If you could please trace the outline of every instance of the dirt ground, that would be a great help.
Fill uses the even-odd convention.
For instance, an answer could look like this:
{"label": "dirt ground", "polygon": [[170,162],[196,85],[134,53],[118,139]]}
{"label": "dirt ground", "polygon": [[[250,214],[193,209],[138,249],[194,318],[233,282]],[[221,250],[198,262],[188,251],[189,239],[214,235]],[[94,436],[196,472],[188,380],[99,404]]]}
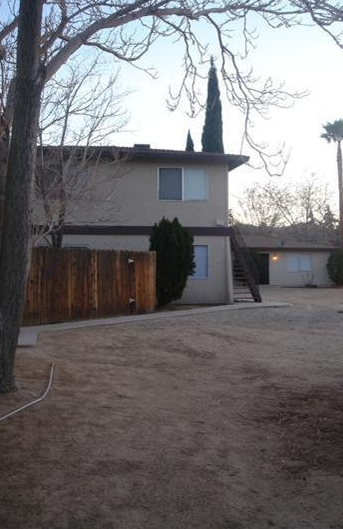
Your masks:
{"label": "dirt ground", "polygon": [[0,397],[0,415],[39,396],[46,387],[51,363],[55,362],[55,374],[51,391],[44,401],[0,423],[0,529],[7,529],[125,529],[220,529],[342,529],[343,424],[343,289],[282,289],[264,288],[263,299],[291,302],[291,306],[235,310],[76,330],[39,333],[37,347],[18,349],[15,375],[22,385],[18,392]]}

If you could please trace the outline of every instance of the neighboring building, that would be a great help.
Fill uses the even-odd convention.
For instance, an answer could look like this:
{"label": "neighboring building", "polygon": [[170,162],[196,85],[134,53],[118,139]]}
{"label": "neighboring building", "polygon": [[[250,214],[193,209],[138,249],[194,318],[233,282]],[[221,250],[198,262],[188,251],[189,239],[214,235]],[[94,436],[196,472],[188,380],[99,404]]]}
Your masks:
{"label": "neighboring building", "polygon": [[132,148],[93,147],[92,151],[97,162],[90,172],[92,181],[87,192],[88,200],[71,205],[64,231],[63,246],[86,246],[99,249],[149,250],[149,237],[153,224],[159,222],[163,216],[170,219],[177,217],[182,225],[188,228],[194,236],[196,267],[195,275],[189,279],[182,299],[182,303],[233,303],[231,254],[230,245],[230,229],[228,225],[228,174],[249,160],[246,156],[212,153],[151,149],[149,145],[136,145]]}
{"label": "neighboring building", "polygon": [[329,255],[334,248],[326,245],[283,239],[277,237],[252,235],[244,235],[244,240],[246,245],[254,254],[258,254],[257,263],[258,261],[260,276],[260,284],[279,286],[295,287],[314,286],[331,286],[333,284],[328,275],[326,267]]}

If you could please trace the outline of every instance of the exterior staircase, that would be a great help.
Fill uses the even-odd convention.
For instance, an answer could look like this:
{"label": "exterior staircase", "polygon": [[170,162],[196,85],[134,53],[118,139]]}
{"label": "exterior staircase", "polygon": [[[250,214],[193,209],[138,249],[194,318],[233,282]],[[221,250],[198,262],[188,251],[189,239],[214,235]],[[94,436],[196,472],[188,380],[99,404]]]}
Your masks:
{"label": "exterior staircase", "polygon": [[232,264],[233,276],[233,285],[234,301],[247,301],[262,302],[258,282],[258,272],[255,264],[249,250],[246,246],[243,238],[236,225],[232,222],[230,241],[233,260]]}

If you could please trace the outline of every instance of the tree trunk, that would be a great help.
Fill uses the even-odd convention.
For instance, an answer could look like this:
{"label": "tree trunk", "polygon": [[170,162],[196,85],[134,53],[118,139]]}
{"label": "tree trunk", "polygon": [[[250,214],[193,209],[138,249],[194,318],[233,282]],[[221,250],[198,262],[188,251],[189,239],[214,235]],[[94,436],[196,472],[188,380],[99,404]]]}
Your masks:
{"label": "tree trunk", "polygon": [[8,163],[9,143],[9,128],[5,122],[3,117],[2,120],[0,138],[0,244],[1,240],[3,228],[3,221],[5,200],[5,196],[6,180]]}
{"label": "tree trunk", "polygon": [[62,247],[63,237],[63,223],[60,223],[53,227],[52,230],[51,235],[50,233],[52,246],[54,248],[60,248]]}
{"label": "tree trunk", "polygon": [[338,141],[337,146],[337,163],[338,179],[339,201],[339,243],[341,248],[343,248],[343,175],[342,160],[342,156],[341,141]]}
{"label": "tree trunk", "polygon": [[12,79],[9,86],[7,97],[6,107],[1,114],[0,119],[0,247],[3,228],[3,222],[5,199],[6,184],[10,139],[10,130],[12,125],[13,119],[14,94],[15,90],[15,79]]}
{"label": "tree trunk", "polygon": [[17,51],[17,69],[12,134],[8,160],[4,213],[3,233],[0,257],[0,392],[8,391],[14,388],[14,361],[22,314],[27,276],[30,260],[30,202],[31,184],[34,171],[34,167],[41,94],[44,79],[39,61],[39,49],[43,0],[20,0]]}

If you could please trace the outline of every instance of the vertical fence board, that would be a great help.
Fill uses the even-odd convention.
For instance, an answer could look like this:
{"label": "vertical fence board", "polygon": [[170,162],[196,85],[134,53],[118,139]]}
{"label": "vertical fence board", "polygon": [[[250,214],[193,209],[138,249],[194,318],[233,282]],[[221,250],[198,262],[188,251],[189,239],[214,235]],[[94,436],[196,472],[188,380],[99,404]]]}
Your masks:
{"label": "vertical fence board", "polygon": [[89,286],[90,294],[89,313],[90,317],[96,317],[98,309],[98,275],[97,271],[98,267],[98,260],[96,252],[92,252],[91,257],[90,263]]}
{"label": "vertical fence board", "polygon": [[125,313],[130,313],[130,309],[131,287],[130,278],[132,267],[135,265],[130,265],[128,261],[131,257],[129,252],[121,251],[120,254],[119,261],[120,271],[120,275],[121,279],[119,283],[120,287],[120,303]]}
{"label": "vertical fence board", "polygon": [[145,257],[143,253],[137,253],[135,256],[135,261],[137,268],[142,272],[139,274],[137,274],[135,285],[135,294],[137,311],[140,311],[142,308],[142,297],[145,298],[146,280],[147,274]]}

